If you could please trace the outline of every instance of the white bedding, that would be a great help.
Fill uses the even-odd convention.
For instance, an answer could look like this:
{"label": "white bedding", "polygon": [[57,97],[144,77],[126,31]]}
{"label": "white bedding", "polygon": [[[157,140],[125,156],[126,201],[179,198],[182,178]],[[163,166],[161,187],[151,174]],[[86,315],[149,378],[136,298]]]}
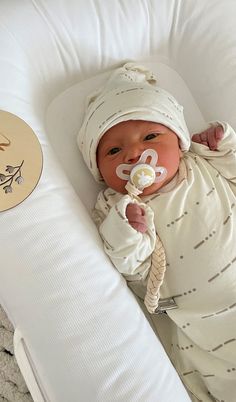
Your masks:
{"label": "white bedding", "polygon": [[[162,63],[178,73],[184,81],[177,90],[187,108],[191,130],[200,129],[204,120],[227,120],[236,129],[235,103],[236,99],[236,30],[234,18],[236,10],[236,2],[228,0],[223,3],[218,0],[205,1],[147,0],[142,1],[130,0],[111,1],[55,0],[0,0],[0,108],[14,113],[23,119],[33,128],[42,146],[44,161],[42,177],[34,192],[19,206],[0,214],[0,301],[15,328],[15,353],[27,384],[35,401],[75,402],[144,401],[182,402],[190,401],[175,371],[135,299],[102,251],[101,242],[89,215],[96,191],[92,178],[86,175],[75,141],[82,110],[82,99],[90,86],[82,81],[109,69],[116,64],[128,59]],[[170,90],[174,88],[165,68],[160,75]],[[195,101],[194,105],[185,98],[187,89]]]}

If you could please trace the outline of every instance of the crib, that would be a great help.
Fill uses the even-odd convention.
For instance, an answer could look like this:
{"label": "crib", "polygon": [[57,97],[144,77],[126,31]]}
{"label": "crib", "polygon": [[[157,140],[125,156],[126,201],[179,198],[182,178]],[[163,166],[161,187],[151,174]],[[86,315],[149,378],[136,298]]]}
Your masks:
{"label": "crib", "polygon": [[[0,109],[18,117],[33,130],[41,146],[43,163],[39,179],[30,195],[17,205],[0,212],[0,303],[14,329],[14,353],[34,402],[157,402],[186,402],[191,400],[167,355],[169,341],[169,319],[161,316],[157,326],[127,287],[125,281],[115,269],[104,253],[101,240],[91,219],[91,212],[99,187],[87,171],[76,144],[76,136],[81,123],[86,95],[105,81],[111,69],[125,61],[138,61],[150,67],[160,79],[161,84],[176,95],[185,108],[187,121],[192,134],[204,127],[205,122],[218,119],[228,121],[236,130],[236,31],[235,22],[236,4],[234,0],[209,0],[101,0],[0,0]],[[2,168],[0,150],[0,173]]]}

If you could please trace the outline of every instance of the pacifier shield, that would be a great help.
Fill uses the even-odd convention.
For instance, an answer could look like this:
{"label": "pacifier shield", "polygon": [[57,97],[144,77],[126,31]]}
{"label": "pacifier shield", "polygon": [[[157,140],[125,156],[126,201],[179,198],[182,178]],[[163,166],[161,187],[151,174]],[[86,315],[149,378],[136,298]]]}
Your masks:
{"label": "pacifier shield", "polygon": [[[165,167],[157,165],[158,159],[158,154],[156,150],[152,149],[146,149],[141,155],[138,161],[134,164],[121,164],[116,168],[116,172],[117,176],[123,180],[127,180],[128,182],[126,186],[130,187],[130,185],[133,185],[139,193],[145,188],[151,186],[154,182],[156,183],[164,180],[167,175],[167,170]],[[150,163],[146,163],[149,157],[152,159],[148,162]],[[130,189],[129,190],[125,187],[129,193]]]}

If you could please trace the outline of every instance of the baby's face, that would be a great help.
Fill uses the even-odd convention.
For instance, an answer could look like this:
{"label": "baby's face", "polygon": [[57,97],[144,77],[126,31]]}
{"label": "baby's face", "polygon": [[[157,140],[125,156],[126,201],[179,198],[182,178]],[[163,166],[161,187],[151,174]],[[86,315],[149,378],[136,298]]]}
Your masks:
{"label": "baby's face", "polygon": [[123,194],[127,193],[125,186],[127,182],[118,177],[116,173],[116,168],[121,164],[133,164],[137,162],[143,152],[147,149],[154,149],[158,154],[158,165],[167,168],[167,176],[162,182],[155,183],[144,189],[142,195],[150,195],[154,193],[173,178],[179,167],[180,158],[182,153],[180,149],[177,135],[171,130],[162,124],[145,121],[135,120],[130,120],[119,123],[111,128],[104,134],[99,143],[97,150],[97,161],[100,172],[107,186]]}

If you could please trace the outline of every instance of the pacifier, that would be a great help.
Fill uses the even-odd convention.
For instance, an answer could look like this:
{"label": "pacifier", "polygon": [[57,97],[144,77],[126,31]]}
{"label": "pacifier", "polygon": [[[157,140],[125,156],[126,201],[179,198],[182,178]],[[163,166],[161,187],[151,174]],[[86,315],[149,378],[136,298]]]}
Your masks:
{"label": "pacifier", "polygon": [[[128,181],[127,186],[129,182],[137,189],[139,194],[142,193],[143,189],[150,186],[154,183],[156,183],[164,180],[167,174],[166,168],[161,166],[157,166],[158,159],[158,155],[156,151],[152,149],[146,149],[141,155],[138,161],[134,164],[122,164],[117,167],[116,172],[117,176],[122,179]],[[146,162],[149,156],[151,159],[149,163]]]}

